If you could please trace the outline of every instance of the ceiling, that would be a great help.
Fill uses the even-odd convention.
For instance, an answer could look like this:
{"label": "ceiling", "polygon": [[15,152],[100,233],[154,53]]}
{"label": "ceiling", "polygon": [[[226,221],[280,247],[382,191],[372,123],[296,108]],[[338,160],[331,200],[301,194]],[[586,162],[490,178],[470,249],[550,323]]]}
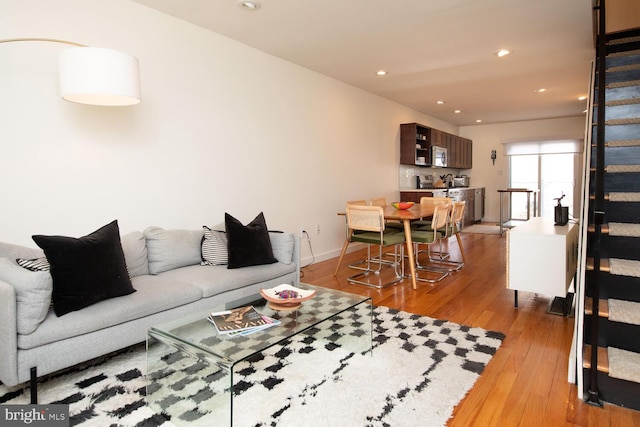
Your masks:
{"label": "ceiling", "polygon": [[[579,96],[588,94],[589,76],[593,49],[591,0],[259,0],[260,8],[251,12],[239,7],[237,0],[133,0],[139,3],[226,36],[263,51],[404,105],[441,120],[459,126],[496,123],[582,115],[587,102],[578,100]],[[501,59],[494,54],[498,49],[510,49],[513,53]],[[377,70],[387,70],[385,77],[376,75]],[[546,92],[535,92],[544,87]]]}

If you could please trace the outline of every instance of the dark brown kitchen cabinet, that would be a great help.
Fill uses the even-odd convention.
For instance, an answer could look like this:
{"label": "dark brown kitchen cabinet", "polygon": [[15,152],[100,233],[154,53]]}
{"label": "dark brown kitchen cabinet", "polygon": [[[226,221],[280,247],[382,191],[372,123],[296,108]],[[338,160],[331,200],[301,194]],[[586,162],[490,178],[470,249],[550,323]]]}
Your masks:
{"label": "dark brown kitchen cabinet", "polygon": [[429,153],[431,141],[431,133],[432,129],[415,123],[401,124],[401,142],[400,163],[407,165],[427,166],[429,161]]}
{"label": "dark brown kitchen cabinet", "polygon": [[448,167],[458,169],[472,169],[472,141],[468,139],[415,123],[409,123],[407,124],[401,124],[401,150],[400,163],[406,165],[429,166],[430,162],[429,156],[431,146],[435,146],[442,147],[447,149],[448,162]]}
{"label": "dark brown kitchen cabinet", "polygon": [[405,191],[401,191],[400,194],[400,201],[407,202],[411,202],[420,203],[420,201],[421,197],[426,196],[428,195],[424,192]]}

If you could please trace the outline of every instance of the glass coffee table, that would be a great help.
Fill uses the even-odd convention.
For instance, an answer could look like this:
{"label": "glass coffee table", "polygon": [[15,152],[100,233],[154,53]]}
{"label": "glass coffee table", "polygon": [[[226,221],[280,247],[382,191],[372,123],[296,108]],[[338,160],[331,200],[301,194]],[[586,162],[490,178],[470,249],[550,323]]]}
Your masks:
{"label": "glass coffee table", "polygon": [[[245,305],[252,305],[259,313],[280,320],[280,324],[245,336],[220,334],[206,318],[209,313],[200,313],[150,328],[147,339],[147,384],[146,395],[147,405],[157,413],[169,415],[173,424],[204,425],[233,425],[234,415],[234,396],[246,385],[236,373],[238,369],[247,369],[247,362],[260,357],[262,352],[275,346],[284,347],[296,338],[321,340],[329,345],[337,345],[356,353],[370,352],[372,347],[372,303],[371,298],[335,290],[317,287],[300,283],[296,287],[316,290],[316,296],[302,303],[300,308],[290,311],[275,311],[257,294],[254,303],[229,303],[224,306],[212,307],[210,313]],[[252,408],[236,408],[236,410],[248,410]]]}

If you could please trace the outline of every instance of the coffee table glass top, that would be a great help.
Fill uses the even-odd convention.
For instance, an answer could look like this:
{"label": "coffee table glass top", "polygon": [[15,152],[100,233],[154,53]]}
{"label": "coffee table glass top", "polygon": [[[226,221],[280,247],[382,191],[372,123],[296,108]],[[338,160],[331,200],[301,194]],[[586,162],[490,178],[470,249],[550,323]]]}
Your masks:
{"label": "coffee table glass top", "polygon": [[[315,297],[302,303],[301,307],[292,311],[274,311],[262,300],[258,302],[237,305],[253,305],[257,311],[264,315],[280,320],[282,324],[244,336],[219,334],[214,326],[206,318],[209,313],[200,313],[175,321],[162,324],[149,329],[149,335],[168,343],[196,357],[212,361],[221,367],[231,369],[234,364],[298,334],[307,331],[316,332],[324,330],[328,337],[335,340],[339,326],[313,328],[322,322],[332,319],[336,321],[343,312],[351,325],[361,323],[362,329],[352,329],[340,339],[347,342],[352,335],[355,341],[362,342],[362,335],[370,335],[365,341],[371,344],[371,298],[335,290],[317,287],[305,284],[298,284],[299,289],[316,289]],[[211,312],[222,311],[231,307],[212,307]]]}

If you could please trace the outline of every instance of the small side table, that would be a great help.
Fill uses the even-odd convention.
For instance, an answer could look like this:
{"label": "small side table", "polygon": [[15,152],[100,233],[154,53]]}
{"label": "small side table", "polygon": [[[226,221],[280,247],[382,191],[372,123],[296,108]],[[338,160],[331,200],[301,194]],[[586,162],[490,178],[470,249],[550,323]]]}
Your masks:
{"label": "small side table", "polygon": [[[497,190],[500,196],[500,204],[499,208],[500,218],[500,235],[502,235],[505,228],[509,228],[513,227],[512,221],[528,221],[531,217],[531,199],[533,194],[533,217],[539,216],[539,205],[538,200],[539,194],[539,190],[532,190],[524,188],[509,188],[501,190]],[[526,219],[517,219],[511,218],[510,212],[510,208],[512,201],[512,193],[526,193],[527,197],[527,214]],[[509,214],[505,216],[503,212],[504,207],[503,198],[504,193],[508,195]]]}

